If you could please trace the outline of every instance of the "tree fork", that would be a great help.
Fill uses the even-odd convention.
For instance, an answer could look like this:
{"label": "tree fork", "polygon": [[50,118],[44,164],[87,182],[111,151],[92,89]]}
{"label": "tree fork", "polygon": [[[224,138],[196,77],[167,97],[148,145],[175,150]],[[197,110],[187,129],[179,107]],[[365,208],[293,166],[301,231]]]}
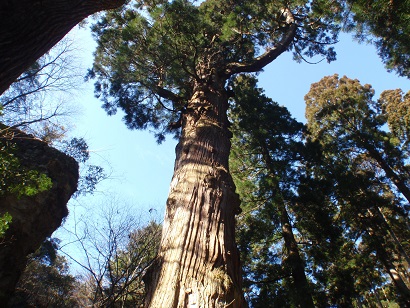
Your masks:
{"label": "tree fork", "polygon": [[168,198],[160,250],[156,261],[145,278],[147,290],[147,307],[247,307],[242,295],[241,284],[241,271],[238,252],[235,242],[235,216],[240,210],[239,206],[240,202],[228,168],[231,134],[228,129],[228,121],[227,117],[228,99],[224,86],[224,79],[219,80],[215,77],[212,85],[198,83],[183,118],[182,132],[179,143],[176,148],[176,157],[174,173]]}

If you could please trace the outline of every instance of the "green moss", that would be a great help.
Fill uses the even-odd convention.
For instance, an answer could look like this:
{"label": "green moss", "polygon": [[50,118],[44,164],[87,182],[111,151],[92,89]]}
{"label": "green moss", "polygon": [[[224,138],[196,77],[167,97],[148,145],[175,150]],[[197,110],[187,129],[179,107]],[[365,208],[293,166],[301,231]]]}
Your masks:
{"label": "green moss", "polygon": [[0,196],[9,193],[16,194],[19,198],[23,196],[32,196],[49,189],[52,187],[52,180],[47,175],[36,170],[30,170],[22,166],[21,165],[18,158],[13,154],[18,150],[14,144],[4,143],[0,148]]}
{"label": "green moss", "polygon": [[0,217],[0,238],[2,238],[9,227],[12,221],[12,216],[7,212],[1,216]]}

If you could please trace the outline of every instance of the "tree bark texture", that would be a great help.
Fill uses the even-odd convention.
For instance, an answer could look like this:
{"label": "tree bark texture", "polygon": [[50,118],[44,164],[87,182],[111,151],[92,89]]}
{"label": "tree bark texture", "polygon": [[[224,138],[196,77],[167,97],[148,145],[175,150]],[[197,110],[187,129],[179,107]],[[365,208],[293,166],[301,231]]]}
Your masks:
{"label": "tree bark texture", "polygon": [[362,142],[363,137],[360,141],[365,149],[369,152],[370,156],[375,160],[384,171],[389,179],[392,181],[402,195],[410,202],[410,189],[406,183],[407,179],[403,178],[402,176],[397,174],[395,171],[383,157],[378,150],[371,145],[363,141]]}
{"label": "tree bark texture", "polygon": [[228,106],[228,99],[224,86],[224,79],[219,80],[214,76],[212,83],[198,83],[195,87],[194,94],[189,102],[184,116],[181,137],[176,149],[176,161],[167,204],[161,244],[157,260],[145,277],[147,289],[147,306],[156,308],[169,307],[246,307],[241,288],[241,270],[237,248],[235,244],[235,216],[240,210],[239,206],[240,202],[228,169],[228,162],[231,134],[228,129],[228,120],[226,114]]}
{"label": "tree bark texture", "polygon": [[104,10],[115,8],[121,6],[126,0],[2,0],[0,6],[0,94],[4,92],[11,84],[39,58],[44,54],[67,34],[72,28],[89,15]]}

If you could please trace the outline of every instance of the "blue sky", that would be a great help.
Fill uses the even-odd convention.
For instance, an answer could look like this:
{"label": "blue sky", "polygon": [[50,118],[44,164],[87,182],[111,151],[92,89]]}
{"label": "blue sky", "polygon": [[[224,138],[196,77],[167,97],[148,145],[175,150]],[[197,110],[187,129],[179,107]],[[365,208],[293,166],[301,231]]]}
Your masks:
{"label": "blue sky", "polygon": [[[75,118],[75,128],[72,134],[86,139],[92,152],[92,161],[112,169],[111,179],[105,181],[97,187],[98,191],[95,195],[80,199],[71,203],[68,226],[76,213],[92,212],[107,195],[113,195],[133,206],[134,211],[147,213],[149,209],[154,208],[162,216],[172,175],[175,156],[174,148],[177,142],[170,137],[162,145],[157,145],[154,136],[146,131],[131,131],[126,128],[119,114],[109,117],[101,107],[101,102],[94,97],[92,81],[84,85],[84,89],[75,99],[81,111],[80,115]],[[379,59],[373,46],[353,42],[351,36],[344,34],[336,47],[338,61],[328,64],[325,60],[317,64],[297,63],[293,61],[290,53],[282,55],[265,69],[259,76],[260,86],[265,89],[266,95],[289,109],[292,115],[300,121],[304,121],[304,96],[309,90],[311,83],[319,81],[323,77],[337,73],[341,76],[345,75],[350,78],[357,78],[363,83],[370,83],[376,91],[376,98],[383,90],[401,88],[407,92],[410,88],[409,80],[397,77],[394,73],[388,73]],[[70,35],[80,49],[81,65],[84,72],[92,65],[92,53],[95,46],[88,31],[75,29]],[[79,202],[82,207],[75,207]]]}

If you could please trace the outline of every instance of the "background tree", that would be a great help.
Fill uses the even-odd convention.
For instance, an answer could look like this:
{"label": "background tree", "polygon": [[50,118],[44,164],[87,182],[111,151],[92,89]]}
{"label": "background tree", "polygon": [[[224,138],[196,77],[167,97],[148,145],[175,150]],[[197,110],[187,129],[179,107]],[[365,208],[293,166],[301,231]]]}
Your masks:
{"label": "background tree", "polygon": [[81,1],[61,0],[56,1],[52,0],[39,0],[37,1],[25,0],[23,1],[4,1],[0,6],[0,28],[2,29],[0,33],[0,94],[4,92],[9,86],[39,58],[44,54],[67,34],[71,29],[85,18],[94,13],[104,10],[112,9],[124,4],[124,0]]}
{"label": "background tree", "polygon": [[77,285],[75,277],[69,274],[69,269],[67,260],[56,252],[58,251],[59,239],[47,239],[37,251],[29,256],[26,267],[16,287],[16,290],[9,303],[10,307],[24,306],[47,307],[78,307],[77,303],[74,296]]}
{"label": "background tree", "polygon": [[[105,205],[100,215],[89,217],[85,217],[76,222],[75,231],[68,230],[72,236],[72,243],[62,247],[61,251],[80,268],[81,279],[76,294],[81,306],[110,307],[138,307],[143,305],[145,292],[142,278],[150,264],[151,265],[157,253],[161,234],[161,226],[157,223],[152,221],[142,226],[136,216],[132,214],[128,208],[119,206],[117,199],[111,204]],[[74,243],[77,249],[73,248]]]}
{"label": "background tree", "polygon": [[[252,307],[283,306],[298,305],[292,274],[288,247],[284,238],[283,225],[289,224],[300,256],[307,280],[311,279],[315,282],[310,285],[310,291],[316,306],[325,307],[333,305],[344,306],[361,306],[365,301],[379,305],[387,300],[393,306],[404,299],[400,296],[408,280],[406,226],[407,214],[403,212],[404,203],[394,194],[395,188],[377,178],[382,173],[372,170],[375,166],[369,157],[360,154],[357,148],[347,147],[344,138],[351,141],[352,137],[331,130],[332,125],[348,129],[349,125],[345,123],[334,114],[328,119],[319,118],[322,129],[313,140],[303,129],[302,125],[291,119],[286,110],[274,104],[256,88],[254,79],[241,77],[234,82],[235,99],[242,103],[234,106],[230,115],[233,122],[233,148],[230,165],[244,209],[238,220],[240,252],[244,261],[243,272],[245,293]],[[345,107],[347,115],[357,123],[349,112],[366,113],[366,104],[349,109],[341,102],[349,97],[354,98],[360,92],[357,87],[344,87],[338,92],[329,84],[323,84],[318,93],[335,102]],[[406,153],[402,144],[396,143],[405,157]],[[318,109],[317,113],[324,117],[330,114]],[[287,212],[288,221],[282,218],[281,212]],[[386,120],[385,115],[379,107],[379,115]],[[334,106],[331,110],[345,110]],[[302,137],[309,137],[302,142]],[[402,279],[393,278],[400,275]],[[360,129],[363,133],[368,129]]]}
{"label": "background tree", "polygon": [[[384,130],[387,119],[380,104],[383,100],[373,101],[373,90],[370,85],[361,85],[358,81],[336,76],[324,77],[319,83],[313,84],[310,91],[305,97],[307,105],[306,113],[308,120],[309,136],[311,140],[320,144],[322,153],[321,165],[328,179],[334,181],[333,202],[338,211],[339,220],[343,222],[346,236],[354,240],[356,248],[374,256],[384,272],[390,276],[400,302],[404,303],[408,301],[409,289],[406,284],[407,270],[400,273],[401,264],[408,264],[408,249],[406,241],[401,241],[402,235],[397,237],[393,230],[402,229],[405,234],[408,217],[408,204],[401,199],[407,195],[408,178],[407,163],[408,151],[402,148],[401,143],[391,132]],[[361,241],[360,246],[357,245],[357,240]]]}
{"label": "background tree", "polygon": [[11,127],[20,129],[50,143],[55,142],[63,138],[69,128],[60,123],[67,123],[66,117],[71,114],[69,106],[72,104],[69,102],[68,93],[72,95],[74,90],[78,91],[82,77],[77,66],[78,62],[75,58],[75,50],[74,43],[68,39],[64,39],[53,48],[42,56],[11,84],[8,90],[3,93],[0,97],[0,102],[2,109],[1,122]]}
{"label": "background tree", "polygon": [[167,306],[170,302],[175,306],[194,304],[204,307],[214,307],[221,305],[244,306],[241,289],[241,282],[238,256],[234,241],[234,214],[239,212],[239,201],[228,168],[230,141],[229,123],[226,116],[229,92],[225,89],[226,81],[236,74],[259,71],[285,51],[292,49],[296,58],[322,55],[329,61],[336,59],[334,50],[328,46],[336,39],[343,9],[339,2],[281,1],[270,2],[204,1],[197,7],[188,0],[151,2],[137,1],[119,11],[107,13],[93,28],[98,44],[93,68],[90,72],[90,77],[96,77],[96,94],[101,98],[108,113],[113,115],[119,107],[125,112],[124,120],[129,128],[139,129],[150,128],[154,130],[159,141],[163,140],[165,133],[181,126],[177,133],[180,141],[176,151],[175,171],[168,200],[159,255],[147,278],[148,294],[147,302],[153,307]]}
{"label": "background tree", "polygon": [[[1,110],[0,121],[7,126],[3,126],[0,132],[5,139],[7,139],[8,127],[17,128],[40,139],[74,158],[80,165],[80,178],[75,196],[93,193],[97,184],[109,176],[101,166],[89,164],[90,151],[85,139],[76,137],[68,139],[72,114],[70,107],[74,92],[79,90],[81,75],[78,69],[78,62],[75,56],[74,42],[65,38],[39,59],[11,85],[9,89],[0,96],[0,102]],[[17,168],[18,162],[14,160],[7,161],[8,150],[4,147],[1,159],[5,169],[3,179],[3,191],[6,184],[14,187],[12,183],[17,181],[21,183],[27,182],[26,189],[30,189],[30,182],[27,177],[25,181],[19,180],[19,176],[25,173]]]}
{"label": "background tree", "polygon": [[[236,78],[233,87],[237,104],[230,114],[234,124],[232,130],[234,134],[231,161],[231,168],[242,202],[242,206],[246,214],[240,215],[239,226],[240,251],[244,261],[244,280],[251,296],[252,307],[281,306],[314,307],[311,291],[305,272],[305,263],[297,242],[289,207],[295,197],[292,191],[297,185],[297,163],[300,158],[303,147],[301,141],[303,125],[292,118],[287,110],[263,95],[262,90],[256,87],[256,79],[246,76]],[[252,297],[252,291],[256,291],[256,296]]]}
{"label": "background tree", "polygon": [[396,71],[401,76],[410,77],[410,43],[409,39],[410,29],[409,22],[410,2],[406,0],[402,1],[393,0],[387,1],[347,0],[348,8],[351,14],[346,24],[346,30],[355,32],[359,41],[370,42],[376,46],[379,55],[385,64],[387,69]]}
{"label": "background tree", "polygon": [[409,153],[400,149],[398,140],[389,132],[383,131],[382,126],[387,123],[385,117],[381,115],[381,107],[377,102],[372,100],[374,92],[370,85],[361,85],[358,80],[352,80],[346,77],[339,78],[338,75],[323,78],[320,82],[312,85],[310,91],[305,97],[307,106],[306,115],[312,141],[319,140],[323,145],[326,141],[328,147],[333,146],[333,151],[349,152],[355,149],[368,156],[376,163],[379,170],[385,173],[379,180],[390,181],[405,198],[410,202],[410,191],[407,181],[409,174],[406,163]]}

